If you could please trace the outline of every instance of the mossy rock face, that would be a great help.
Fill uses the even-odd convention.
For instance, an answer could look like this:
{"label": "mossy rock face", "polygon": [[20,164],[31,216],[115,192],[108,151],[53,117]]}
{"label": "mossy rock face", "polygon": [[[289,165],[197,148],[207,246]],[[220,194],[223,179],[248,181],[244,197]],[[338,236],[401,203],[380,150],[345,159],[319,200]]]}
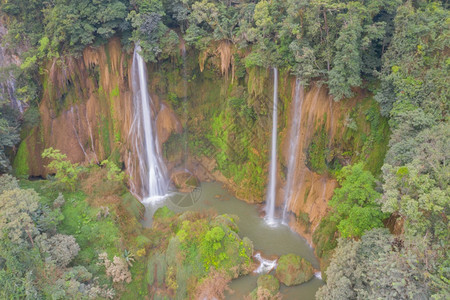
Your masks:
{"label": "mossy rock face", "polygon": [[250,298],[254,300],[267,299],[278,299],[277,295],[279,291],[280,285],[278,280],[272,275],[265,274],[267,275],[262,275],[258,278],[257,283],[257,288],[254,289],[250,294]]}
{"label": "mossy rock face", "polygon": [[297,285],[308,281],[312,278],[314,274],[314,270],[312,266],[309,262],[297,255],[293,254],[288,254],[280,257],[276,271],[276,276],[281,282],[287,286]]}
{"label": "mossy rock face", "polygon": [[229,227],[228,228],[237,233],[240,230],[235,222],[238,220],[238,217],[233,215],[234,216],[231,216],[227,214],[216,216],[214,220],[212,220],[211,225],[215,226],[219,226],[223,228]]}
{"label": "mossy rock face", "polygon": [[154,214],[153,217],[154,220],[161,220],[173,217],[174,215],[175,217],[175,213],[165,206],[158,208]]}
{"label": "mossy rock face", "polygon": [[258,278],[257,283],[258,288],[262,288],[270,291],[271,294],[274,295],[278,293],[280,286],[278,279],[273,276],[274,275],[264,274],[266,275],[262,275]]}
{"label": "mossy rock face", "polygon": [[14,172],[16,176],[24,176],[28,175],[29,171],[29,166],[28,162],[29,158],[29,154],[26,140],[24,140],[20,145],[19,147],[13,163]]}

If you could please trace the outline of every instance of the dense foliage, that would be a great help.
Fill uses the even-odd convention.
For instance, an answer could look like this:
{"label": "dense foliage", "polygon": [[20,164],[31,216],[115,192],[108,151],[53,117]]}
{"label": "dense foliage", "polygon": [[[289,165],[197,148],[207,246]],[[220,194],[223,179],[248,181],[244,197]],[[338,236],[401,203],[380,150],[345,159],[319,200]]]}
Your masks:
{"label": "dense foliage", "polygon": [[332,215],[332,220],[338,223],[337,228],[343,237],[361,237],[366,230],[378,227],[383,227],[382,220],[387,216],[381,212],[379,204],[375,202],[381,195],[375,191],[375,179],[372,174],[368,171],[363,170],[362,162],[351,166],[345,166],[338,176],[338,181],[342,187],[335,189],[333,197],[329,203],[334,209]]}
{"label": "dense foliage", "polygon": [[155,212],[153,230],[160,232],[161,236],[158,246],[151,254],[148,263],[147,283],[151,285],[155,295],[163,298],[175,296],[179,299],[194,298],[209,299],[223,297],[223,292],[229,280],[250,272],[251,268],[253,245],[247,237],[241,238],[238,234],[239,230],[233,217],[225,214],[217,216],[206,213],[186,212],[180,215],[175,215],[166,207],[162,207]]}
{"label": "dense foliage", "polygon": [[[390,227],[399,235],[395,239],[389,234],[371,231],[362,237],[362,242],[342,240],[336,250],[329,269],[327,286],[318,293],[318,298],[370,298],[374,297],[407,299],[420,298],[447,299],[450,295],[448,288],[450,259],[448,255],[449,239],[448,221],[450,209],[448,151],[450,128],[448,124],[449,75],[448,47],[450,42],[448,28],[449,12],[437,3],[413,3],[408,2],[398,8],[394,21],[394,29],[389,47],[383,57],[383,66],[380,74],[381,84],[375,97],[381,105],[381,112],[388,117],[392,133],[382,171],[382,194],[373,198],[372,205],[379,204],[382,212],[391,214]],[[364,254],[365,243],[373,238],[380,250],[375,256]],[[336,201],[347,184],[344,183],[336,192],[331,204],[335,207],[340,207],[346,202]],[[348,212],[357,206],[350,206]],[[360,178],[354,178],[355,184]],[[389,270],[383,270],[389,264]]]}
{"label": "dense foliage", "polygon": [[[206,0],[198,1],[132,0],[73,1],[61,0],[51,2],[10,0],[2,2],[1,11],[10,18],[8,41],[11,47],[18,45],[26,46],[28,50],[22,53],[22,70],[37,70],[37,63],[43,59],[59,56],[66,52],[77,53],[88,45],[101,43],[114,35],[121,35],[126,46],[131,41],[140,41],[145,59],[154,61],[177,55],[179,40],[184,40],[188,45],[202,51],[215,42],[231,43],[241,50],[251,51],[245,59],[246,66],[274,66],[288,68],[306,83],[313,79],[321,78],[327,83],[336,100],[353,95],[351,88],[362,85],[362,77],[366,80],[374,78],[381,70],[382,56],[391,42],[397,7],[401,4],[402,0],[388,1],[379,0],[361,1],[225,1]],[[36,96],[36,88],[29,92]]]}
{"label": "dense foliage", "polygon": [[[247,100],[257,98],[255,91],[266,82],[258,72],[263,68],[278,67],[300,78],[305,85],[315,81],[327,84],[331,95],[338,101],[352,96],[357,86],[369,90],[379,104],[383,118],[379,117],[378,108],[370,104],[356,108],[348,118],[342,143],[347,153],[334,153],[323,126],[319,124],[306,154],[309,169],[337,177],[339,185],[330,203],[330,213],[317,228],[313,237],[319,257],[329,259],[334,248],[334,255],[327,273],[327,285],[318,292],[319,299],[422,298],[449,299],[450,260],[448,253],[450,236],[448,222],[450,210],[449,160],[450,129],[448,124],[449,88],[449,11],[446,3],[421,0],[413,1],[391,0],[320,1],[296,0],[227,1],[209,0],[75,0],[1,0],[1,16],[9,29],[2,44],[20,57],[21,65],[12,71],[17,83],[17,99],[37,105],[43,88],[39,83],[47,61],[63,64],[65,55],[78,56],[85,47],[101,45],[114,35],[120,37],[125,50],[130,50],[132,42],[140,44],[145,60],[155,62],[171,61],[184,46],[198,54],[200,66],[209,54],[232,49],[231,61],[237,81],[247,76],[252,85],[247,90],[232,83],[226,104],[213,113],[213,121],[205,139],[221,151],[216,154],[218,169],[246,188],[264,186],[264,159],[244,134],[235,139],[241,123],[254,130],[260,125],[258,117],[268,111],[258,111]],[[119,235],[118,225],[112,221],[108,207],[89,210],[83,196],[65,191],[71,206],[55,195],[45,201],[33,190],[20,189],[13,179],[0,176],[0,254],[0,297],[79,297],[80,293],[112,297],[111,283],[129,282],[128,263],[133,257],[118,252],[113,239]],[[206,284],[209,271],[239,265],[223,250],[229,248],[240,252],[235,256],[246,263],[247,253],[232,226],[211,223],[216,219],[206,218],[180,221],[176,229],[162,223],[171,238],[161,238],[163,250],[152,252],[150,263],[159,271],[147,275],[149,283],[164,283],[167,296],[178,290],[184,295],[196,293],[185,285],[189,274]],[[0,102],[0,174],[10,170],[9,155],[19,140],[19,118]],[[79,168],[66,160],[63,154],[48,149],[43,156],[53,160],[49,166],[57,181],[73,192],[79,186]],[[101,184],[88,187],[93,194],[102,195],[108,190],[122,193],[123,174],[116,165],[104,161],[104,168],[91,173],[102,174]],[[141,235],[135,249],[144,255],[150,246],[147,237]],[[367,136],[360,131],[361,119],[370,123],[371,134]],[[248,163],[243,167],[240,159],[229,159],[237,148]],[[200,138],[192,142],[192,149],[208,149]],[[389,145],[385,145],[383,138],[388,135],[387,118],[391,131]],[[229,274],[218,272],[213,278],[229,278]],[[105,236],[112,237],[99,244],[96,238]],[[378,227],[388,226],[396,237]],[[92,278],[98,275],[105,288]],[[96,202],[111,198],[94,196]],[[175,251],[182,251],[183,257],[175,257]],[[175,96],[170,101],[181,101]]]}

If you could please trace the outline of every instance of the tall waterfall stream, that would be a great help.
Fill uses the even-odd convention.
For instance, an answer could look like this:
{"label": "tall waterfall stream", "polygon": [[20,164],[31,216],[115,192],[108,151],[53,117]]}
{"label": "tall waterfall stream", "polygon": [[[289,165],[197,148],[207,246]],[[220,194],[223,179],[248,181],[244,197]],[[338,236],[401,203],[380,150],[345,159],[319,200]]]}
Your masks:
{"label": "tall waterfall stream", "polygon": [[147,86],[147,72],[145,63],[142,57],[139,53],[141,49],[139,45],[136,45],[134,52],[132,68],[132,86],[133,94],[134,116],[133,122],[130,130],[130,134],[133,138],[133,144],[138,160],[140,179],[140,191],[134,191],[142,196],[144,202],[152,201],[156,197],[164,196],[167,192],[169,182],[167,176],[167,171],[162,158],[157,137],[155,121],[155,110],[153,101],[149,94]]}

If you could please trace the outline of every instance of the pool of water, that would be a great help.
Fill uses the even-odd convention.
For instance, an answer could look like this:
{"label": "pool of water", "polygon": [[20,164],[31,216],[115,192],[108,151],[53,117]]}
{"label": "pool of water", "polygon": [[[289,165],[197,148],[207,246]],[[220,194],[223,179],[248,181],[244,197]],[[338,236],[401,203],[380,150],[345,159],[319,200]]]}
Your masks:
{"label": "pool of water", "polygon": [[[318,270],[319,264],[313,253],[313,250],[303,238],[288,227],[284,225],[268,225],[264,219],[260,217],[258,207],[247,203],[236,198],[232,195],[219,183],[202,183],[199,189],[190,194],[176,193],[170,194],[163,198],[149,200],[145,203],[146,209],[145,217],[143,221],[143,225],[149,227],[152,222],[152,217],[157,208],[165,205],[177,213],[189,210],[194,211],[199,211],[207,209],[213,209],[219,214],[232,214],[238,216],[237,224],[240,230],[239,235],[242,237],[247,236],[253,243],[255,251],[261,251],[264,256],[279,255],[294,253],[303,257],[310,262]],[[281,285],[280,291],[284,299],[314,299],[315,292],[324,283],[319,279],[315,277],[308,282],[298,286],[288,287]],[[232,281],[230,285],[231,293],[227,293],[227,299],[242,299],[250,293],[256,286],[258,274],[252,274],[238,278]]]}

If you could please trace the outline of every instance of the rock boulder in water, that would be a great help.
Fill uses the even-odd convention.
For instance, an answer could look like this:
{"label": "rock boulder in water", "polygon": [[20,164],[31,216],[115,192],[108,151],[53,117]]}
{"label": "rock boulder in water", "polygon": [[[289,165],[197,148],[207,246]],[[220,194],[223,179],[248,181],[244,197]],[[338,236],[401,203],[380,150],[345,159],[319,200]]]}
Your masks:
{"label": "rock boulder in water", "polygon": [[250,297],[252,299],[277,299],[278,293],[280,286],[278,279],[276,278],[272,275],[265,274],[258,277],[257,284],[257,288],[256,288],[251,292]]}
{"label": "rock boulder in water", "polygon": [[309,281],[314,275],[314,270],[312,266],[309,262],[297,255],[293,254],[288,254],[280,257],[276,271],[276,276],[281,282],[287,286],[297,285]]}

